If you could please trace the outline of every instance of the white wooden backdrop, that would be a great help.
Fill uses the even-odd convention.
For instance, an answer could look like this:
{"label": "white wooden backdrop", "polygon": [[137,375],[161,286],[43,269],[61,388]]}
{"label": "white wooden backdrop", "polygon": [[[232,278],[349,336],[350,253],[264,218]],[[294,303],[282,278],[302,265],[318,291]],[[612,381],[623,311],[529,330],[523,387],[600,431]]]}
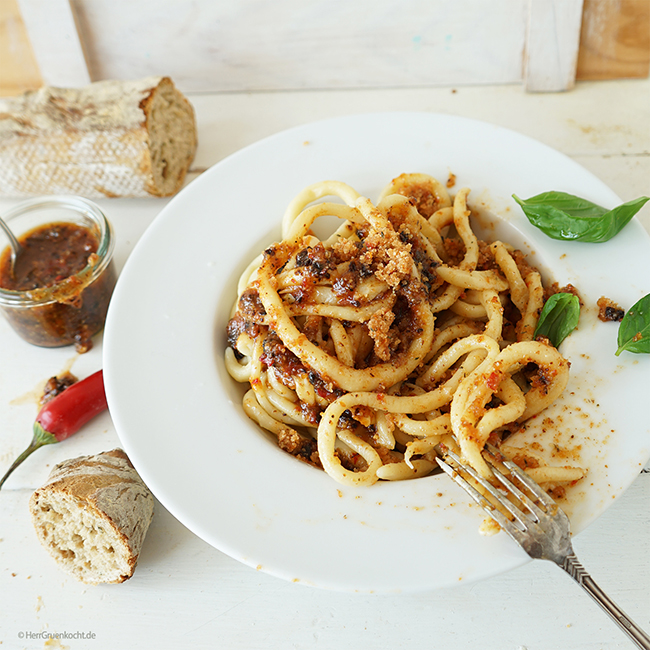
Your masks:
{"label": "white wooden backdrop", "polygon": [[530,91],[555,91],[573,88],[577,61],[583,0],[19,0],[21,12],[45,83],[62,86],[82,86],[91,80],[144,77],[150,74],[168,74],[184,92],[256,91],[309,89],[394,88],[419,86],[523,83]]}

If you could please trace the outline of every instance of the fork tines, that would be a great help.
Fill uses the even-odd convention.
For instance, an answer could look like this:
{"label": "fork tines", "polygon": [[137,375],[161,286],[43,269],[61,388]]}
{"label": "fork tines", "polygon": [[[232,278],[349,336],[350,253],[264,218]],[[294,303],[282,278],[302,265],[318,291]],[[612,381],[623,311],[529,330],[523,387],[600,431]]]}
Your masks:
{"label": "fork tines", "polygon": [[[521,544],[523,540],[522,535],[531,525],[539,522],[546,517],[553,516],[557,510],[557,505],[543,490],[514,463],[503,458],[499,451],[490,445],[486,445],[484,457],[490,468],[495,480],[491,482],[478,474],[472,467],[464,463],[454,452],[447,448],[440,450],[445,459],[435,458],[441,468],[458,484],[509,534]],[[509,479],[497,465],[502,466],[510,474]],[[511,479],[515,479],[521,487],[517,486]]]}

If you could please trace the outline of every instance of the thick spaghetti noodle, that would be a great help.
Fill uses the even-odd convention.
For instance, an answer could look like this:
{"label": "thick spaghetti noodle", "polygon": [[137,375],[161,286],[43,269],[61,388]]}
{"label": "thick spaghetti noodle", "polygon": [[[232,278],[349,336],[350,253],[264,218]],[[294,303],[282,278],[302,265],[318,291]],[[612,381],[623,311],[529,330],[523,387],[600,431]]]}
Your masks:
{"label": "thick spaghetti noodle", "polygon": [[[539,272],[527,264],[522,254],[504,242],[480,242],[471,228],[466,188],[457,192],[452,200],[445,186],[424,174],[402,174],[383,190],[376,205],[342,182],[322,182],[304,189],[290,204],[282,221],[282,240],[269,247],[242,275],[228,328],[227,369],[234,379],[250,386],[242,401],[248,416],[275,436],[282,449],[323,469],[339,483],[357,485],[425,476],[435,470],[435,447],[441,443],[456,448],[481,475],[490,473],[480,453],[488,439],[498,446],[522,423],[554,402],[567,385],[569,364],[549,342],[532,339],[545,294]],[[535,480],[552,485],[578,480],[584,473],[577,467],[546,467],[536,461]],[[321,239],[314,234],[314,222],[321,217],[337,217],[341,223],[332,235]]]}

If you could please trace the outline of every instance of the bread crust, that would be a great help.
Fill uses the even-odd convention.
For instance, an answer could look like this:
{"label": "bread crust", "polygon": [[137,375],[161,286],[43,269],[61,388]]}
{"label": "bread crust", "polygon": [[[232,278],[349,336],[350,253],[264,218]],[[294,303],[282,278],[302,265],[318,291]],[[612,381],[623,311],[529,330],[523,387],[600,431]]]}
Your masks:
{"label": "bread crust", "polygon": [[148,77],[140,80],[126,81],[111,80],[93,83],[83,88],[69,89],[45,86],[16,98],[0,99],[0,195],[23,196],[49,194],[74,194],[91,198],[171,196],[181,189],[197,148],[196,120],[193,107],[168,77]]}
{"label": "bread crust", "polygon": [[38,538],[63,569],[82,581],[90,584],[123,582],[132,576],[154,511],[154,499],[121,448],[110,451],[91,456],[84,456],[62,462],[53,469],[46,483],[32,494],[29,504],[32,519]]}

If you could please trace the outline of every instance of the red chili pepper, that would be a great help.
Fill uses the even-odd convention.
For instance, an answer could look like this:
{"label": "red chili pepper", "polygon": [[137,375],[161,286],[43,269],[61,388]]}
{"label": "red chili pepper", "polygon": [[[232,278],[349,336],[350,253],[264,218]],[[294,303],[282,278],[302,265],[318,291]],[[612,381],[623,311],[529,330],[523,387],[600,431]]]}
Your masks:
{"label": "red chili pepper", "polygon": [[33,427],[33,438],[29,446],[14,462],[0,481],[0,489],[12,472],[30,455],[36,450],[45,445],[62,441],[79,431],[86,423],[102,412],[107,409],[107,404],[103,379],[103,371],[100,370],[86,378],[71,385],[58,395],[43,405],[36,418]]}

